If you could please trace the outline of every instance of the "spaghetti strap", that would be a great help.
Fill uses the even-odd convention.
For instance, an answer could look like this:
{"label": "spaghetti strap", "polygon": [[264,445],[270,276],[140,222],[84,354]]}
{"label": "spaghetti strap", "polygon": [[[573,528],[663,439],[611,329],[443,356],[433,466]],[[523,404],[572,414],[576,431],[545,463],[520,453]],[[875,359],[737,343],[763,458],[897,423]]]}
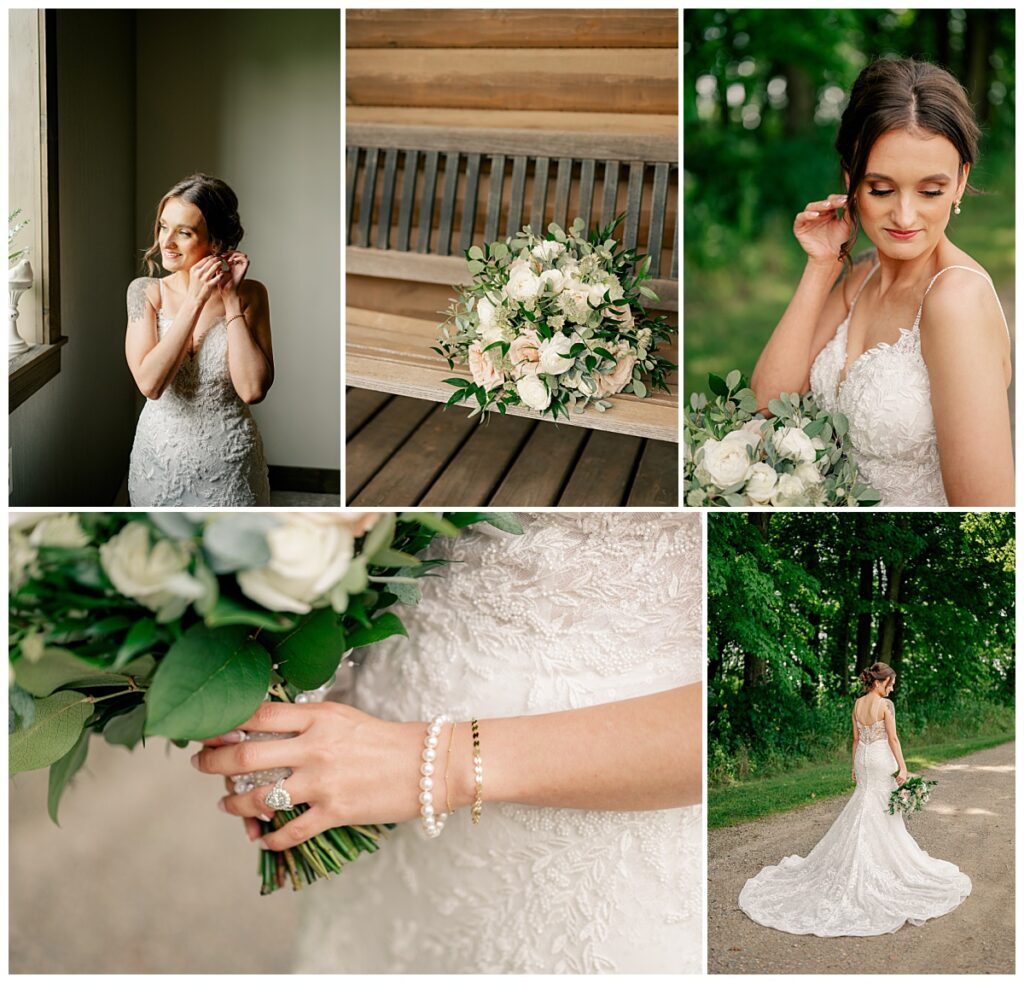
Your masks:
{"label": "spaghetti strap", "polygon": [[1010,337],[1009,329],[998,294],[992,281],[987,274],[968,266],[960,265],[951,265],[940,270],[932,277],[926,289],[917,313],[912,330],[917,331],[919,327],[923,311],[924,300],[935,282],[944,272],[954,269],[966,270],[982,277],[991,286],[997,302],[1008,338]]}
{"label": "spaghetti strap", "polygon": [[851,302],[850,309],[847,316],[848,321],[851,317],[856,304],[868,281],[879,267],[881,263],[877,259],[868,274],[864,278],[858,288]]}

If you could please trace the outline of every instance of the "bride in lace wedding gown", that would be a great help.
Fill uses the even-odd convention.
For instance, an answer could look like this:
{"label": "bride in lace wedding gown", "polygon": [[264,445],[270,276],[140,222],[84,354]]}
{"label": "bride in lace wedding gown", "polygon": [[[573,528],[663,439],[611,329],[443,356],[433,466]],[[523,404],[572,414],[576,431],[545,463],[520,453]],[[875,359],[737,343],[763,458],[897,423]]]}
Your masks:
{"label": "bride in lace wedding gown", "polygon": [[[468,809],[454,813],[440,838],[427,841],[416,822],[399,824],[376,855],[360,858],[337,877],[302,892],[295,972],[572,972],[701,972],[703,923],[702,810],[699,806],[634,812],[540,807],[485,801],[481,825],[472,827]],[[542,714],[629,699],[701,680],[701,536],[696,516],[595,513],[523,514],[524,535],[513,537],[479,525],[443,548],[453,563],[438,580],[425,580],[423,601],[406,616],[410,638],[376,647],[354,673],[354,686],[343,698],[375,716],[399,721],[424,720],[445,709],[456,719]],[[486,721],[481,721],[486,772]],[[550,753],[559,757],[571,749],[552,747]]]}
{"label": "bride in lace wedding gown", "polygon": [[237,216],[237,199],[225,183],[205,175],[193,175],[173,187],[158,205],[153,247],[145,254],[153,273],[157,254],[169,275],[162,279],[140,277],[129,286],[126,355],[136,383],[148,400],[138,420],[129,469],[129,494],[132,506],[269,506],[268,474],[260,435],[248,404],[262,400],[273,379],[273,364],[267,296],[262,284],[244,278],[249,259],[234,249],[243,232]]}
{"label": "bride in lace wedding gown", "polygon": [[[880,493],[883,506],[1013,505],[1014,471],[1007,391],[1012,369],[1010,334],[994,284],[978,263],[948,239],[946,228],[959,212],[977,153],[978,129],[964,91],[952,76],[935,65],[885,58],[864,69],[853,87],[836,142],[848,191],[809,203],[795,218],[794,233],[808,257],[798,289],[759,358],[751,383],[761,407],[783,392],[811,392],[823,410],[844,415],[849,423],[847,442],[862,479]],[[854,264],[841,276],[860,229],[876,244],[870,265]]]}
{"label": "bride in lace wedding gown", "polygon": [[837,819],[807,857],[789,856],[747,881],[739,896],[739,907],[757,923],[789,933],[823,936],[872,936],[895,932],[906,922],[916,926],[954,910],[971,892],[971,880],[951,863],[930,857],[907,831],[902,814],[888,814],[888,798],[897,785],[893,775],[899,769],[901,781],[907,776],[896,732],[893,704],[882,696],[891,691],[896,676],[890,667],[878,662],[861,676],[872,691],[858,700],[853,713],[855,791]]}

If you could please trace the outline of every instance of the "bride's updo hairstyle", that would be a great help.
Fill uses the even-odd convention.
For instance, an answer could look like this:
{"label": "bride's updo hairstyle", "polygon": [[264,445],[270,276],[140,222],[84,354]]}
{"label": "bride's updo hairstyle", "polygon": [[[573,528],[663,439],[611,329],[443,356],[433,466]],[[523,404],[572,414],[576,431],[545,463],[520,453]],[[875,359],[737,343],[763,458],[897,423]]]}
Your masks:
{"label": "bride's updo hairstyle", "polygon": [[848,105],[843,114],[835,144],[843,171],[850,178],[846,208],[852,224],[851,235],[840,249],[839,259],[851,264],[850,254],[859,233],[859,219],[855,196],[866,170],[869,154],[876,141],[885,133],[899,129],[943,136],[950,141],[959,154],[961,175],[964,164],[975,164],[980,131],[965,90],[949,72],[933,64],[906,59],[881,59],[865,68],[854,83]]}
{"label": "bride's updo hairstyle", "polygon": [[895,677],[896,673],[888,664],[881,662],[876,662],[871,666],[863,670],[858,677],[862,683],[865,693],[870,692],[876,682],[883,681]]}
{"label": "bride's updo hairstyle", "polygon": [[213,251],[217,254],[235,249],[245,234],[239,218],[237,196],[225,182],[215,177],[200,173],[196,173],[176,183],[161,199],[156,210],[153,243],[142,257],[151,277],[160,269],[154,258],[160,253],[159,236],[159,222],[166,203],[171,199],[178,198],[198,207],[203,216]]}

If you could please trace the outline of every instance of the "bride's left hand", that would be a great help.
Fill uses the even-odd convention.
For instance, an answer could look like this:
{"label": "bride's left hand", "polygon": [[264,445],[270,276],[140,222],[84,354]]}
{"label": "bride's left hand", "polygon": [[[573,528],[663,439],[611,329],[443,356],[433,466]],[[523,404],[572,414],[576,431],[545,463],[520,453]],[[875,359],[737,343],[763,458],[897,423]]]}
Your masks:
{"label": "bride's left hand", "polygon": [[[344,825],[398,823],[419,816],[419,766],[426,724],[386,722],[348,706],[331,702],[297,705],[267,701],[237,731],[296,733],[297,737],[274,740],[232,742],[230,734],[214,739],[192,757],[192,763],[200,772],[228,776],[288,767],[293,774],[283,782],[294,804],[307,804],[309,809],[262,839],[266,848],[277,851],[291,848],[327,829]],[[221,800],[223,810],[232,815],[251,818],[271,811],[263,801],[272,787],[267,785],[239,795],[228,795]]]}
{"label": "bride's left hand", "polygon": [[908,778],[908,772],[904,769],[900,770],[896,778],[898,786],[902,786],[906,782]]}
{"label": "bride's left hand", "polygon": [[248,255],[236,250],[223,254],[221,257],[229,268],[225,273],[230,274],[230,278],[225,275],[220,281],[222,294],[227,293],[237,293],[239,287],[247,272],[250,262]]}

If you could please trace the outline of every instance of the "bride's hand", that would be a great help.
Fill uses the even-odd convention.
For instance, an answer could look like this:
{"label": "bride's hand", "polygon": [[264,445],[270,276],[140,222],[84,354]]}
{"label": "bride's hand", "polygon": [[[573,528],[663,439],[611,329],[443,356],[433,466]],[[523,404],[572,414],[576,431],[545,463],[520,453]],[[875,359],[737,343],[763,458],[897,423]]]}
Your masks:
{"label": "bride's hand", "polygon": [[854,768],[851,773],[852,780],[855,784],[857,780],[856,773],[855,769]]}
{"label": "bride's hand", "polygon": [[247,255],[239,251],[232,251],[224,254],[222,258],[227,264],[230,277],[225,276],[220,283],[222,295],[237,293],[240,283],[244,278],[251,262]]}
{"label": "bride's hand", "polygon": [[901,769],[898,774],[896,779],[898,786],[902,786],[906,782],[908,778],[908,773],[905,769]]}
{"label": "bride's hand", "polygon": [[200,260],[190,268],[187,294],[189,298],[194,300],[203,306],[220,284],[222,274],[219,257],[211,254]]}
{"label": "bride's hand", "polygon": [[[818,263],[833,263],[837,261],[840,248],[848,239],[852,229],[846,208],[847,195],[832,194],[827,199],[808,203],[804,211],[797,214],[793,228],[794,234],[811,261]],[[839,215],[839,208],[843,208],[843,215]]]}
{"label": "bride's hand", "polygon": [[[397,823],[419,816],[419,771],[426,724],[382,721],[346,705],[331,703],[297,705],[267,702],[238,731],[297,733],[297,737],[239,743],[229,735],[211,741],[191,759],[200,772],[228,776],[288,767],[294,772],[283,783],[294,804],[307,804],[310,809],[262,839],[268,850],[288,849],[329,828],[345,825]],[[272,786],[267,785],[240,795],[230,794],[221,800],[224,812],[251,820],[270,812],[264,800]],[[246,823],[250,837],[253,827]]]}

